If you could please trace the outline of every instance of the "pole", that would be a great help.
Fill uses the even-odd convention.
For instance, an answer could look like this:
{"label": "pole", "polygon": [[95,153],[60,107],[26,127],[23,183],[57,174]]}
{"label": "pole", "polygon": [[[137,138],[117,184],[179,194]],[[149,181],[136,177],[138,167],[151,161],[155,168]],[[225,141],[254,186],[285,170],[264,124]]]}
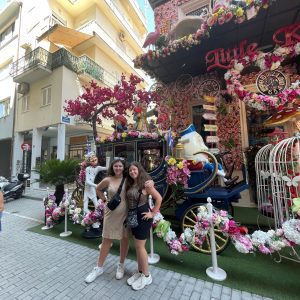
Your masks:
{"label": "pole", "polygon": [[[68,206],[65,206],[65,221],[64,232],[60,233],[61,238],[62,237],[66,237],[71,235],[72,233],[72,232],[67,230],[68,213]],[[65,201],[68,201],[68,189],[65,189]]]}
{"label": "pole", "polygon": [[[154,264],[160,261],[160,256],[158,254],[154,253],[153,233],[153,230],[151,226],[150,233],[150,254],[148,254],[148,263],[150,264]],[[152,196],[150,194],[149,199],[149,205],[151,209],[154,207]]]}
{"label": "pole", "polygon": [[212,264],[213,266],[206,269],[206,274],[211,278],[217,281],[221,281],[226,280],[227,276],[226,272],[222,269],[218,267],[216,249],[215,239],[214,230],[214,226],[212,218],[213,210],[213,205],[211,204],[212,200],[209,196],[207,199],[208,204],[207,204],[210,222],[210,242],[211,246]]}
{"label": "pole", "polygon": [[[12,175],[17,175],[15,174],[14,173],[14,158],[16,154],[15,152],[14,154],[15,138],[16,116],[17,108],[16,110],[17,100],[17,82],[15,82],[14,85],[14,89],[13,108],[13,115],[12,134],[11,146],[10,157],[10,175],[12,179]],[[19,21],[18,35],[17,46],[16,54],[16,58],[15,62],[18,62],[19,58],[21,31],[22,11],[23,4],[20,0],[18,3],[20,10],[19,8],[19,13],[18,17]],[[17,67],[18,69],[18,64]]]}

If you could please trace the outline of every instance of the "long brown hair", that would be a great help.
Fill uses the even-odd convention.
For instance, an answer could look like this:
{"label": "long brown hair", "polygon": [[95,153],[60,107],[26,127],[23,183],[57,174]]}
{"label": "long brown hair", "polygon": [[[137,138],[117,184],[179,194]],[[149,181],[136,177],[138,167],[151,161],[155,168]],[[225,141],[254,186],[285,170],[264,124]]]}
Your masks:
{"label": "long brown hair", "polygon": [[107,173],[109,177],[110,176],[115,176],[115,173],[113,169],[114,164],[118,163],[116,162],[120,162],[122,163],[124,168],[123,175],[124,176],[128,175],[127,174],[126,169],[126,164],[124,159],[119,158],[115,158],[111,163]]}
{"label": "long brown hair", "polygon": [[145,189],[144,188],[145,183],[147,180],[151,180],[151,176],[146,172],[142,165],[138,162],[133,162],[129,164],[128,168],[126,184],[126,191],[127,191],[132,187],[134,183],[134,179],[129,175],[129,168],[132,166],[134,166],[138,168],[138,172],[137,185],[139,190]]}

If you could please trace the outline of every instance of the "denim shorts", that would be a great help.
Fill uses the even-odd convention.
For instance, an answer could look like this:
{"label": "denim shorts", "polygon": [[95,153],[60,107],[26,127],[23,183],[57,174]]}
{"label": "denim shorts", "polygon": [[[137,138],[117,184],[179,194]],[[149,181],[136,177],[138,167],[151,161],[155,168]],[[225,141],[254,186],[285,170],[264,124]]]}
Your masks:
{"label": "denim shorts", "polygon": [[2,212],[0,212],[0,233],[1,231],[1,224]]}

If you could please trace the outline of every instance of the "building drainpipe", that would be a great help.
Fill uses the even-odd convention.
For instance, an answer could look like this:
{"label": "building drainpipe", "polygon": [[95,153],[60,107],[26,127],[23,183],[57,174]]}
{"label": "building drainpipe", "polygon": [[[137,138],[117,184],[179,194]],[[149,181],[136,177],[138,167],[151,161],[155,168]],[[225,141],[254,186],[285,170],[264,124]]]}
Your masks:
{"label": "building drainpipe", "polygon": [[[13,103],[13,116],[12,135],[11,147],[10,158],[10,175],[12,178],[13,171],[14,165],[13,167],[14,160],[13,162],[14,154],[15,132],[16,115],[17,95],[17,84],[15,81],[15,87]],[[17,44],[16,61],[20,60],[19,59],[20,39],[21,30],[22,12],[22,8],[23,4],[21,1],[17,1],[18,4],[20,8],[19,11],[19,20],[18,37]]]}

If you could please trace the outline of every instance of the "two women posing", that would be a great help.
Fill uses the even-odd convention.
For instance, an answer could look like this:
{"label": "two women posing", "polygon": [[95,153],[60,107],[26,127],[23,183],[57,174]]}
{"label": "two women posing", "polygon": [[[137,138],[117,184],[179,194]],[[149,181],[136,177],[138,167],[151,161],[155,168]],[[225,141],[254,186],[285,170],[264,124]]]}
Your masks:
{"label": "two women posing", "polygon": [[[152,219],[161,206],[162,197],[154,187],[152,179],[143,168],[140,163],[134,162],[129,165],[128,172],[125,181],[123,180],[125,168],[125,163],[123,159],[118,158],[113,161],[108,171],[109,176],[102,180],[97,187],[97,194],[101,200],[109,202],[117,192],[121,184],[123,183],[120,194],[121,198],[121,202],[114,210],[110,210],[107,206],[105,207],[103,225],[102,242],[97,265],[90,274],[86,277],[85,282],[90,283],[103,273],[103,265],[108,254],[113,240],[120,240],[120,261],[117,267],[116,279],[121,279],[124,275],[124,262],[128,252],[128,232],[130,229],[134,238],[138,266],[137,270],[126,282],[135,290],[139,290],[152,283],[152,278],[148,266],[148,256],[145,248],[146,240],[152,224]],[[127,228],[126,223],[128,214],[128,210],[134,210],[136,208],[138,224],[135,228]],[[151,195],[155,201],[155,207],[151,210],[148,203],[148,196]],[[103,189],[107,189],[108,195],[108,200],[103,193]]]}

